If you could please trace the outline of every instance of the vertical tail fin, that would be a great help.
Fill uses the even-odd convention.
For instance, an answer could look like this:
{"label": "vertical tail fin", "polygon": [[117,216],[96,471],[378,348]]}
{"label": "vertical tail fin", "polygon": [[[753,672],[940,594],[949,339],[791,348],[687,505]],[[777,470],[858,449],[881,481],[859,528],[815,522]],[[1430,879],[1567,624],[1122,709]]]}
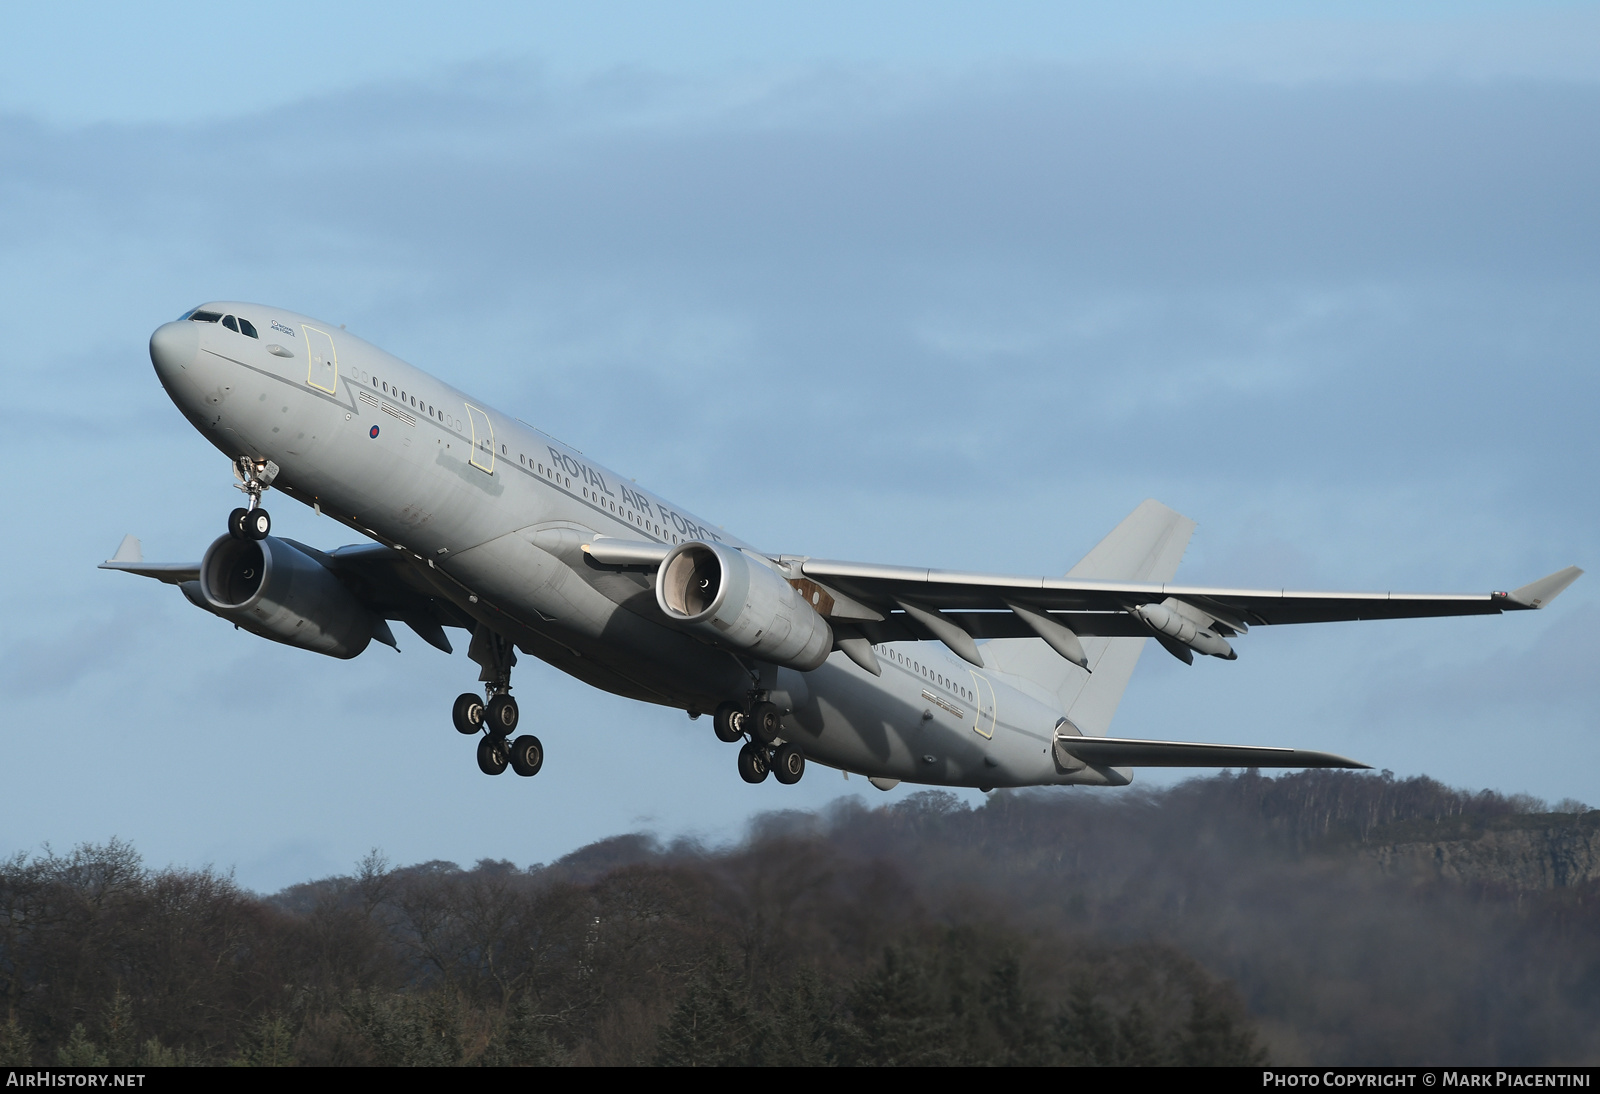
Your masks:
{"label": "vertical tail fin", "polygon": [[[1091,673],[1067,662],[1039,639],[996,639],[984,645],[984,656],[998,671],[1021,677],[1055,695],[1060,708],[1084,734],[1104,737],[1147,639],[1090,637],[1082,640]],[[1195,528],[1195,522],[1153,500],[1146,500],[1119,524],[1066,575],[1070,578],[1163,582],[1173,578]]]}

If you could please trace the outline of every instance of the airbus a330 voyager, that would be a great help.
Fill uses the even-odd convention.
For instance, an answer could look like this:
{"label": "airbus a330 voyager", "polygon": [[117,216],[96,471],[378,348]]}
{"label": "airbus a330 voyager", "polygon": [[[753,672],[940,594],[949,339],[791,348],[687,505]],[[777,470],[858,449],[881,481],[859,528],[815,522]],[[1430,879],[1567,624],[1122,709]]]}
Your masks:
{"label": "airbus a330 voyager", "polygon": [[[536,775],[544,761],[540,739],[521,728],[511,677],[520,650],[608,692],[711,717],[716,736],[737,748],[737,770],[746,781],[798,782],[809,760],[865,776],[883,790],[901,781],[984,789],[1053,784],[1127,785],[1136,766],[1366,767],[1340,756],[1308,750],[1110,737],[1109,724],[1142,649],[1151,638],[1186,663],[1197,653],[1232,661],[1236,637],[1260,625],[1496,613],[1542,607],[1582,573],[1574,566],[1514,590],[1474,594],[1325,593],[1197,587],[1172,583],[1195,524],[1153,500],[1140,505],[1063,577],[1015,577],[825,560],[770,553],[743,542],[560,442],[330,324],[262,305],[215,301],[154,330],[149,355],[168,395],[200,434],[229,457],[246,500],[197,564],[149,564],[131,534],[105,566],[175,584],[192,603],[261,637],[332,657],[355,658],[374,641],[396,647],[392,621],[449,654],[449,629],[465,630],[482,689],[455,699],[453,727],[477,739],[477,763],[486,774]],[[271,488],[313,507],[374,541],[327,551],[273,535],[262,497]]]}

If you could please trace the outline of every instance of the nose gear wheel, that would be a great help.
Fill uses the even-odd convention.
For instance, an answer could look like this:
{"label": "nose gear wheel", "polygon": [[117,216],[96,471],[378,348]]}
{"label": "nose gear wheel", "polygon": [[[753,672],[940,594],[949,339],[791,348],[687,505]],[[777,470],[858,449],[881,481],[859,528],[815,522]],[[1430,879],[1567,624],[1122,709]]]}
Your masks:
{"label": "nose gear wheel", "polygon": [[237,488],[248,495],[248,506],[234,509],[228,518],[228,533],[237,539],[263,539],[270,534],[271,524],[270,516],[260,505],[261,496],[275,480],[280,469],[275,462],[265,459],[258,460],[248,456],[239,456],[233,467]]}

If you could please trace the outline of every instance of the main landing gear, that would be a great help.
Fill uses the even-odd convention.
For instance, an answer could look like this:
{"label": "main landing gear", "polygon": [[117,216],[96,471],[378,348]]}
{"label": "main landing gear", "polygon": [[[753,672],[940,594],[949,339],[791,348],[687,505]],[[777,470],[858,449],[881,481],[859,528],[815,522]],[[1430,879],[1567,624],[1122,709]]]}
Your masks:
{"label": "main landing gear", "polygon": [[480,624],[475,633],[468,654],[483,667],[480,678],[485,684],[485,697],[470,692],[457,696],[452,709],[452,720],[457,731],[465,735],[482,733],[477,748],[477,759],[480,770],[489,775],[501,775],[508,766],[519,775],[529,777],[537,775],[545,758],[539,737],[527,734],[510,739],[521,720],[517,701],[510,693],[510,671],[515,662],[515,650],[509,641]]}
{"label": "main landing gear", "polygon": [[796,743],[782,741],[782,718],[780,709],[769,701],[753,697],[747,704],[724,702],[714,712],[713,727],[717,737],[725,743],[745,742],[738,752],[737,767],[741,778],[748,783],[756,784],[764,781],[771,772],[781,784],[792,785],[800,780],[805,771],[805,756]]}
{"label": "main landing gear", "polygon": [[538,774],[543,762],[543,747],[538,737],[527,733],[510,739],[520,720],[517,702],[508,692],[492,692],[486,700],[473,693],[464,693],[457,698],[453,706],[452,719],[457,732],[468,735],[482,732],[477,749],[478,765],[485,774],[496,775],[503,773],[509,765],[518,775],[529,777]]}
{"label": "main landing gear", "polygon": [[256,460],[248,456],[240,456],[234,463],[234,473],[237,480],[236,488],[246,493],[249,499],[248,506],[234,509],[228,519],[228,533],[235,538],[261,540],[270,534],[271,519],[266,510],[260,507],[261,495],[268,489],[279,473],[279,467],[272,460]]}

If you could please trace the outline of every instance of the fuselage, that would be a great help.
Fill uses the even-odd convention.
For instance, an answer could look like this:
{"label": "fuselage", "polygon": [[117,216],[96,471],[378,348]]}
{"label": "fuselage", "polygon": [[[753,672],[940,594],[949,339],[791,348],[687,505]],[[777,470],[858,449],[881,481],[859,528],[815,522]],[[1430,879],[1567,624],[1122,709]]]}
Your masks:
{"label": "fuselage", "polygon": [[758,556],[755,548],[563,443],[332,325],[278,309],[240,302],[214,302],[195,311],[217,320],[167,323],[151,336],[151,358],[168,395],[203,436],[232,459],[272,460],[281,469],[273,487],[393,549],[411,563],[417,584],[530,653],[607,692],[699,713],[757,687],[784,710],[784,735],[815,761],[879,779],[980,787],[1107,781],[1097,769],[1065,773],[1052,759],[1052,736],[1062,713],[1048,692],[1022,679],[971,667],[935,643],[886,643],[874,647],[883,673],[875,677],[838,651],[809,673],[743,659],[676,626],[659,609],[649,573],[592,565],[583,548],[597,536],[671,545],[687,541],[715,542]]}

